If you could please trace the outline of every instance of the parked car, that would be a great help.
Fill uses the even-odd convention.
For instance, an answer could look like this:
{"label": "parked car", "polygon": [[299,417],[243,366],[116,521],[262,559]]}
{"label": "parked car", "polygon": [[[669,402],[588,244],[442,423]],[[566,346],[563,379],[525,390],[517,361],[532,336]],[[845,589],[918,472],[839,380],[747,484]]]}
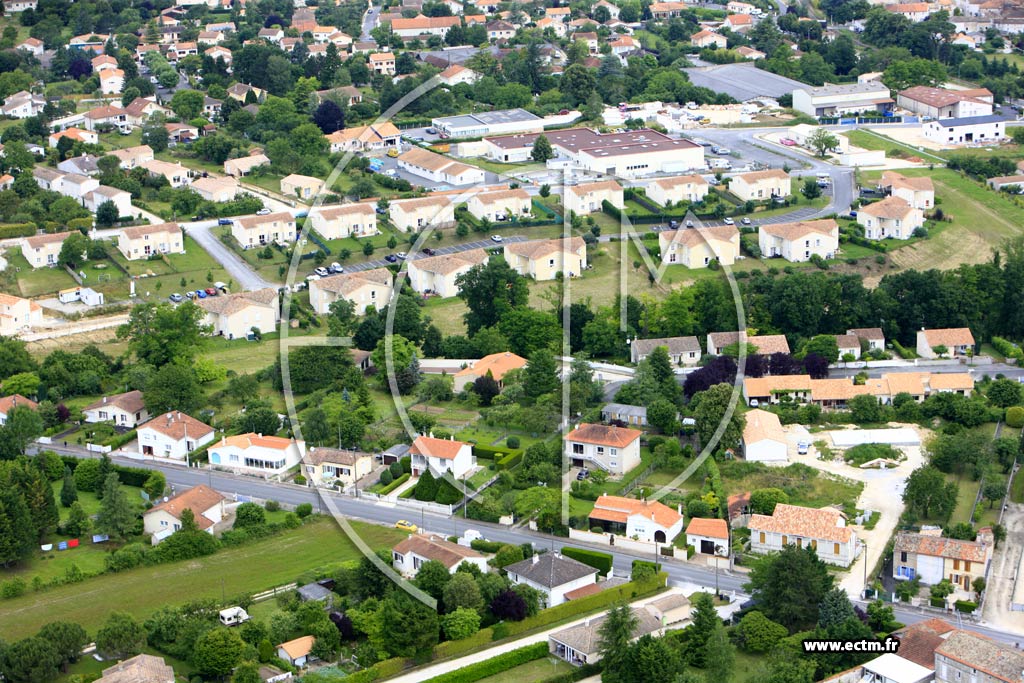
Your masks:
{"label": "parked car", "polygon": [[577,475],[577,480],[581,481],[589,477],[590,474],[588,469],[583,468]]}
{"label": "parked car", "polygon": [[330,273],[343,273],[344,269],[339,263],[333,262],[329,267]]}
{"label": "parked car", "polygon": [[797,445],[797,450],[798,454],[803,455],[807,454],[809,449],[809,444],[805,441],[800,441]]}
{"label": "parked car", "polygon": [[178,303],[184,300],[181,294],[177,293],[174,293],[169,296],[169,299],[171,302]]}
{"label": "parked car", "polygon": [[407,253],[405,252],[398,252],[394,255],[400,260],[405,260],[407,257]]}
{"label": "parked car", "polygon": [[314,271],[315,274],[321,277],[325,277],[329,275],[330,271],[326,268],[321,266],[315,268]]}
{"label": "parked car", "polygon": [[424,130],[428,134],[433,135],[437,133],[436,129],[432,127],[429,127]]}
{"label": "parked car", "polygon": [[749,226],[751,225],[751,221],[749,217],[743,217],[741,220],[741,224],[745,226]]}
{"label": "parked car", "polygon": [[196,290],[195,293],[197,298],[201,299],[205,299],[208,296],[204,290]]}
{"label": "parked car", "polygon": [[415,533],[418,531],[418,527],[414,524],[406,520],[400,520],[395,523],[395,528],[404,531],[411,533]]}
{"label": "parked car", "polygon": [[501,235],[492,235],[490,238],[493,242],[498,243],[502,243],[503,239]]}
{"label": "parked car", "polygon": [[266,208],[260,208],[256,213],[256,215],[267,215],[271,213],[270,209]]}
{"label": "parked car", "polygon": [[229,226],[233,223],[232,219],[228,218],[222,218],[218,219],[218,225],[223,226]]}
{"label": "parked car", "polygon": [[382,215],[387,213],[386,209],[379,207],[375,207],[375,212]]}
{"label": "parked car", "polygon": [[399,150],[396,148],[392,148],[387,152],[387,156],[391,158],[395,158],[399,156],[400,154]]}
{"label": "parked car", "polygon": [[218,295],[218,290],[214,287],[209,287],[204,290],[208,297],[214,297]]}
{"label": "parked car", "polygon": [[427,247],[422,248],[422,253],[427,256],[431,256],[435,255],[435,251],[431,248]]}
{"label": "parked car", "polygon": [[727,217],[723,219],[724,224],[727,225],[734,225],[734,221],[731,217]]}
{"label": "parked car", "polygon": [[388,262],[389,263],[395,263],[398,261],[398,257],[393,254],[389,254],[384,257],[384,260]]}
{"label": "parked car", "polygon": [[687,220],[686,223],[686,227],[689,228],[693,228],[694,226],[694,224],[692,220]]}

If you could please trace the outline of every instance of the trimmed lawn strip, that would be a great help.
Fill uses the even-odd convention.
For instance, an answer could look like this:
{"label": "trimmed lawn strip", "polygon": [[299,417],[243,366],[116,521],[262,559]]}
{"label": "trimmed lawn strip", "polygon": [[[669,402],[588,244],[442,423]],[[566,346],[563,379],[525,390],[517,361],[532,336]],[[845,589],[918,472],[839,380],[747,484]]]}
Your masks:
{"label": "trimmed lawn strip", "polygon": [[[293,581],[300,573],[358,558],[360,553],[339,528],[327,520],[317,520],[299,528],[239,547],[224,549],[211,556],[183,562],[141,568],[118,574],[103,575],[83,582],[0,602],[0,637],[12,641],[34,634],[42,625],[57,618],[78,623],[91,632],[95,632],[111,611],[123,610],[142,620],[171,600],[177,602],[258,592]],[[370,547],[390,547],[407,535],[390,528],[358,522],[351,522]],[[224,576],[224,583],[204,579]]]}

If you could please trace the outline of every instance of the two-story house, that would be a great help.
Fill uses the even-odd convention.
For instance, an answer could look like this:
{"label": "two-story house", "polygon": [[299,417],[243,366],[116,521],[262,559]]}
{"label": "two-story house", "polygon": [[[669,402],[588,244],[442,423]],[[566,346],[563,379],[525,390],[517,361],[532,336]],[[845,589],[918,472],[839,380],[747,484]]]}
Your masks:
{"label": "two-story house", "polygon": [[740,239],[738,230],[733,226],[726,225],[699,229],[687,229],[663,231],[659,233],[659,243],[662,263],[668,265],[681,265],[687,268],[707,268],[713,260],[728,267],[734,264],[740,249]]}
{"label": "two-story house", "polygon": [[393,292],[393,277],[391,271],[385,268],[373,269],[329,276],[310,282],[309,287],[310,303],[320,316],[327,314],[332,303],[340,299],[352,302],[355,307],[355,313],[361,315],[371,308],[381,310],[389,303]]}
{"label": "two-story house", "polygon": [[43,318],[43,309],[39,304],[31,300],[7,294],[0,294],[0,335],[7,336],[14,336],[41,322]]}
{"label": "two-story house", "polygon": [[374,467],[374,459],[371,454],[350,450],[321,447],[311,447],[304,460],[304,466],[308,479],[320,485],[333,486],[339,483],[343,486],[354,485],[357,481],[370,473]]}
{"label": "two-story house", "polygon": [[180,411],[171,411],[162,415],[158,415],[138,428],[138,452],[143,455],[185,460],[189,454],[214,440],[216,431],[210,426]]}
{"label": "two-story house", "polygon": [[846,334],[855,336],[866,345],[866,350],[871,351],[877,350],[880,351],[885,351],[885,337],[881,328],[854,328],[846,331]]}
{"label": "two-story house", "polygon": [[621,210],[624,206],[624,192],[622,186],[614,180],[608,180],[564,187],[563,201],[566,209],[578,215],[583,215],[602,211],[603,202],[608,201],[612,206]]}
{"label": "two-story house", "polygon": [[149,420],[149,414],[145,407],[143,393],[137,389],[128,392],[111,396],[104,396],[99,400],[83,408],[84,422],[91,423],[112,422],[116,427],[133,428]]}
{"label": "two-story house", "polygon": [[861,206],[857,213],[857,221],[864,229],[864,238],[877,240],[888,239],[909,239],[917,229],[924,226],[924,216],[922,211],[908,203],[905,199],[894,194],[880,201]]}
{"label": "two-story house", "polygon": [[751,532],[751,551],[756,553],[780,552],[785,545],[795,544],[799,547],[809,547],[816,551],[819,558],[826,563],[848,568],[860,552],[861,545],[855,530],[848,526],[842,512],[833,508],[816,509],[778,503],[772,515],[752,514],[748,526]]}
{"label": "two-story house", "polygon": [[521,275],[529,277],[537,281],[554,280],[560,272],[563,277],[573,277],[581,275],[587,266],[586,242],[580,237],[560,238],[545,240],[534,240],[523,242],[509,242],[504,245],[504,258],[511,268]]}
{"label": "two-story house", "polygon": [[280,321],[279,293],[273,287],[257,290],[247,291],[199,299],[196,303],[205,313],[203,323],[210,326],[212,334],[222,336],[228,339],[246,339],[255,327],[261,333],[273,332]]}
{"label": "two-story house", "polygon": [[458,294],[457,278],[476,266],[486,264],[490,255],[483,249],[472,249],[472,250],[415,259],[408,262],[407,271],[410,286],[415,291],[422,294],[432,293],[441,297],[452,297]]}
{"label": "two-story house", "polygon": [[935,202],[934,186],[930,177],[909,177],[894,171],[884,171],[878,185],[879,189],[891,196],[898,197],[902,199],[912,206],[923,211],[934,208]]}
{"label": "two-story house", "polygon": [[469,472],[475,465],[471,444],[449,439],[440,439],[429,436],[420,435],[413,442],[409,451],[411,457],[412,475],[416,478],[429,469],[434,476],[439,476],[451,471],[453,478],[459,479]]}
{"label": "two-story house", "polygon": [[367,237],[379,234],[379,230],[377,226],[377,213],[373,205],[364,203],[356,203],[334,207],[324,208],[311,214],[312,227],[319,234],[329,240],[351,237]]}
{"label": "two-story house", "polygon": [[295,217],[286,211],[261,215],[253,215],[235,219],[232,224],[232,235],[243,249],[265,246],[275,242],[289,243],[294,241],[297,236]]}
{"label": "two-story house", "polygon": [[137,226],[123,229],[118,236],[118,249],[127,260],[137,260],[146,259],[156,254],[185,254],[183,235],[181,228],[177,223],[162,223],[153,225]]}
{"label": "two-story house", "polygon": [[969,595],[973,592],[972,583],[977,578],[986,576],[991,561],[995,543],[991,529],[986,527],[979,530],[975,540],[954,539],[941,536],[941,529],[927,530],[917,533],[901,531],[897,535],[893,552],[893,578],[901,580],[910,580],[917,578],[926,585],[934,585],[947,578],[958,591]]}
{"label": "two-story house", "polygon": [[957,630],[950,634],[934,650],[934,661],[935,683],[1020,683],[1024,678],[1024,653],[1008,644],[965,630]]}
{"label": "two-story house", "polygon": [[21,249],[22,255],[32,268],[49,267],[57,266],[60,253],[64,241],[71,233],[66,231],[62,232],[37,235],[21,238]]}
{"label": "two-story house", "polygon": [[565,452],[573,467],[587,467],[592,464],[614,475],[624,474],[640,464],[640,441],[641,431],[630,428],[588,423],[582,423],[565,436]]}
{"label": "two-story house", "polygon": [[684,202],[696,203],[701,201],[708,195],[710,185],[701,175],[686,175],[662,178],[655,180],[646,186],[646,197],[659,204],[666,207]]}
{"label": "two-story house", "polygon": [[477,193],[468,200],[466,206],[470,214],[480,220],[497,221],[504,221],[516,217],[530,216],[532,205],[531,196],[522,188]]}
{"label": "two-story house", "polygon": [[151,536],[151,544],[156,545],[181,529],[181,517],[185,510],[191,510],[194,521],[200,530],[213,534],[215,525],[223,521],[225,513],[224,503],[226,499],[223,495],[205,485],[201,484],[159,503],[143,513],[144,533]]}
{"label": "two-story house", "polygon": [[776,224],[764,224],[759,227],[759,245],[762,256],[766,258],[780,257],[791,262],[801,262],[808,261],[815,255],[825,259],[835,258],[839,245],[839,234],[838,225],[834,219],[815,220]]}
{"label": "two-story house", "polygon": [[763,201],[778,197],[785,197],[792,194],[791,179],[788,173],[780,169],[772,169],[739,174],[732,177],[729,186],[729,191],[742,201]]}
{"label": "two-story house", "polygon": [[388,210],[390,220],[395,227],[405,232],[418,232],[428,227],[441,228],[452,226],[455,222],[454,204],[448,196],[428,196],[426,197],[391,201]]}

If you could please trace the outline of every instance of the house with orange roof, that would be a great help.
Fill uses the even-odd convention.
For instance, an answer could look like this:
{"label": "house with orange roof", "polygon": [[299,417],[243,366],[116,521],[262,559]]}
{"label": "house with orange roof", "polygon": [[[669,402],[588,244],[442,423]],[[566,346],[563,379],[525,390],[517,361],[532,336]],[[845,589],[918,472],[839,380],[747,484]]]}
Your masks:
{"label": "house with orange roof", "polygon": [[938,358],[940,354],[934,350],[940,347],[945,347],[945,351],[942,355],[949,357],[965,357],[969,350],[973,351],[975,343],[974,337],[969,328],[949,328],[947,329],[923,329],[917,332],[916,349],[918,355],[923,358],[932,359]]}
{"label": "house with orange roof", "polygon": [[451,472],[453,477],[459,479],[473,469],[475,462],[470,444],[451,439],[440,439],[429,436],[420,435],[413,442],[409,450],[411,458],[412,474],[416,478],[429,469],[434,476],[440,476],[447,472]]}
{"label": "house with orange roof", "polygon": [[403,38],[416,38],[422,35],[435,35],[443,38],[451,28],[461,24],[461,18],[457,16],[448,16],[430,17],[420,15],[410,18],[396,18],[390,21],[392,31],[397,35]]}
{"label": "house with orange roof", "polygon": [[654,20],[663,20],[679,16],[683,12],[687,10],[688,6],[686,2],[655,2],[650,5],[649,9]]}
{"label": "house with orange roof", "polygon": [[34,301],[7,294],[0,294],[0,335],[7,336],[13,336],[23,331],[30,329],[32,325],[42,322],[43,314],[42,307]]}
{"label": "house with orange roof", "polygon": [[476,266],[486,264],[489,260],[489,253],[483,249],[473,249],[471,250],[427,257],[420,257],[408,262],[407,271],[410,286],[415,291],[422,294],[432,294],[442,297],[452,297],[458,294],[457,278]]}
{"label": "house with orange roof", "polygon": [[729,534],[729,527],[727,521],[723,519],[693,517],[685,530],[687,546],[693,547],[695,552],[704,555],[715,556],[726,559],[731,553]]}
{"label": "house with orange roof", "polygon": [[649,501],[617,496],[603,495],[597,499],[593,510],[589,514],[589,527],[601,526],[605,532],[623,535],[627,537],[650,543],[669,543],[683,531],[683,515],[677,510],[657,501]]}
{"label": "house with orange roof", "polygon": [[58,265],[58,259],[64,240],[72,233],[66,231],[55,233],[47,233],[21,238],[21,251],[22,255],[32,268],[53,267]]}
{"label": "house with orange roof", "polygon": [[444,156],[419,147],[413,147],[396,158],[398,167],[410,173],[435,182],[443,183],[454,186],[475,185],[482,185],[485,181],[485,174],[482,169],[464,164]]}
{"label": "house with orange roof", "polygon": [[395,227],[405,232],[418,232],[428,227],[441,228],[453,226],[456,222],[454,213],[455,205],[448,196],[440,195],[433,195],[424,197],[391,201],[388,208],[389,218]]}
{"label": "house with orange roof", "polygon": [[732,177],[729,184],[729,191],[742,201],[760,201],[769,200],[775,197],[786,197],[792,194],[792,185],[790,175],[781,169],[772,169],[739,174]]}
{"label": "house with orange roof", "polygon": [[74,142],[81,142],[89,144],[98,144],[98,136],[97,132],[80,129],[76,127],[72,127],[64,130],[53,133],[48,136],[48,143],[50,148],[56,148],[59,141],[63,138],[68,138]]}
{"label": "house with orange roof", "polygon": [[702,201],[707,195],[709,191],[709,184],[701,175],[683,175],[660,178],[646,185],[646,194],[648,198],[660,205],[668,207],[683,202],[689,202],[693,203]]}
{"label": "house with orange roof", "polygon": [[122,69],[115,68],[105,69],[99,72],[100,88],[101,92],[106,95],[113,95],[120,94],[124,86],[125,73]]}
{"label": "house with orange roof", "polygon": [[26,407],[36,411],[39,408],[37,403],[19,394],[14,394],[0,398],[0,426],[6,425],[9,413],[16,407]]}
{"label": "house with orange roof", "polygon": [[725,36],[707,29],[704,29],[690,36],[690,45],[701,48],[722,49],[727,47],[728,42]]}
{"label": "house with orange roof", "polygon": [[209,326],[211,334],[222,336],[228,340],[245,339],[252,335],[254,329],[264,334],[274,331],[280,321],[280,295],[274,287],[263,288],[263,289],[244,291],[199,299],[196,303],[205,313],[203,324]]}
{"label": "house with orange roof", "polygon": [[249,432],[245,434],[225,437],[207,448],[210,465],[240,473],[266,477],[279,477],[300,463],[305,453],[305,441]]}
{"label": "house with orange roof", "polygon": [[200,530],[213,534],[216,526],[224,520],[224,505],[225,497],[221,494],[205,485],[200,484],[169,499],[159,502],[143,514],[144,532],[150,536],[152,545],[156,545],[180,529],[182,513],[186,510],[192,511],[194,521]]}
{"label": "house with orange roof", "polygon": [[909,239],[917,229],[924,226],[924,216],[922,211],[910,204],[902,197],[891,195],[877,202],[862,205],[857,212],[857,221],[864,229],[864,235],[866,239],[880,240],[889,238],[896,239]]}
{"label": "house with orange roof", "polygon": [[294,241],[297,237],[296,219],[290,212],[277,212],[269,214],[244,216],[234,219],[232,223],[232,235],[243,249],[262,247],[277,242],[285,243]]}
{"label": "house with orange roof", "polygon": [[943,537],[940,530],[918,532],[898,531],[893,549],[893,578],[900,580],[912,580],[916,578],[926,585],[934,585],[947,578],[960,592],[968,594],[968,599],[973,591],[972,582],[977,578],[986,576],[991,562],[995,544],[992,529],[985,527],[980,529],[974,540],[967,540]]}
{"label": "house with orange roof", "polygon": [[292,666],[300,669],[304,667],[311,659],[315,659],[312,654],[312,650],[315,643],[315,636],[308,635],[277,645],[277,656]]}
{"label": "house with orange roof", "polygon": [[926,210],[934,207],[935,199],[934,185],[930,177],[909,177],[894,171],[884,171],[878,185],[879,189],[891,196],[899,197],[917,209]]}
{"label": "house with orange roof", "polygon": [[546,281],[555,279],[560,274],[568,278],[579,276],[587,267],[587,249],[585,241],[579,236],[566,239],[558,238],[546,240],[532,240],[524,242],[508,242],[504,244],[504,258],[511,268],[521,275],[527,276],[536,281]]}
{"label": "house with orange roof", "polygon": [[146,408],[142,391],[135,390],[110,396],[104,396],[99,400],[83,408],[84,422],[91,423],[112,422],[116,427],[133,428],[149,420],[149,414]]}
{"label": "house with orange roof", "polygon": [[389,121],[382,123],[343,129],[327,135],[330,153],[337,153],[351,151],[375,151],[398,146],[402,133]]}
{"label": "house with orange roof", "polygon": [[454,391],[460,392],[479,378],[490,374],[500,387],[506,374],[512,370],[524,368],[527,363],[526,359],[511,352],[507,351],[488,355],[478,360],[472,360],[453,376],[454,382]]}
{"label": "house with orange roof", "polygon": [[770,355],[774,353],[791,353],[787,338],[783,335],[748,335],[746,331],[741,332],[713,332],[708,334],[706,350],[709,355],[722,355],[726,349],[737,345],[742,341],[747,345],[748,352],[763,355]]}
{"label": "house with orange roof", "polygon": [[175,223],[161,223],[161,224],[138,226],[125,228],[119,233],[117,247],[127,260],[144,260],[156,254],[184,254],[185,252],[181,227]]}
{"label": "house with orange roof", "polygon": [[487,557],[468,547],[451,542],[440,536],[431,534],[412,534],[392,548],[393,568],[404,576],[414,577],[425,562],[434,561],[441,563],[453,575],[464,563],[474,566],[483,573],[488,573]]}
{"label": "house with orange roof", "polygon": [[185,460],[188,454],[213,441],[215,437],[215,430],[208,425],[180,411],[170,411],[154,418],[138,428],[138,450],[141,455],[145,455]]}
{"label": "house with orange roof", "polygon": [[762,257],[767,258],[779,257],[791,262],[802,262],[809,261],[813,255],[825,259],[834,258],[839,249],[839,231],[837,222],[833,219],[817,220],[775,224],[763,224],[758,231],[758,238]]}
{"label": "house with orange roof", "polygon": [[927,19],[931,12],[931,5],[927,2],[918,2],[914,3],[900,3],[884,5],[884,9],[892,13],[902,15],[914,23],[922,22]]}
{"label": "house with orange roof", "polygon": [[665,230],[659,233],[659,243],[662,263],[668,265],[681,265],[687,268],[708,268],[713,260],[723,265],[732,266],[739,255],[740,245],[739,231],[733,226],[725,225],[696,229]]}
{"label": "house with orange roof", "polygon": [[329,313],[331,304],[340,299],[350,301],[354,305],[356,314],[361,315],[370,309],[382,310],[389,304],[393,291],[393,276],[388,268],[376,268],[354,272],[331,275],[309,282],[310,305],[321,315]]}
{"label": "house with orange roof", "polygon": [[624,208],[624,192],[622,186],[614,180],[601,181],[568,186],[564,188],[564,202],[566,209],[580,215],[588,214],[602,211],[603,202],[608,201],[611,205],[620,210]]}
{"label": "house with orange roof", "polygon": [[377,215],[374,205],[366,203],[355,203],[338,206],[323,208],[311,214],[312,227],[319,234],[327,239],[339,239],[349,237],[369,237],[380,233],[377,224]]}
{"label": "house with orange roof", "polygon": [[856,531],[846,524],[846,519],[840,511],[830,507],[816,509],[778,503],[772,515],[753,514],[748,525],[751,532],[751,551],[760,554],[781,551],[784,546],[794,544],[801,548],[809,547],[815,550],[819,558],[824,562],[842,567],[849,567],[859,554],[861,547]]}
{"label": "house with orange roof", "polygon": [[731,14],[726,17],[723,25],[736,32],[744,32],[755,26],[755,21],[753,16],[749,14],[744,14]]}
{"label": "house with orange roof", "polygon": [[458,64],[453,64],[438,74],[438,78],[444,83],[449,86],[454,86],[461,83],[470,84],[474,83],[480,79],[481,75],[473,70]]}
{"label": "house with orange roof", "polygon": [[38,58],[43,55],[45,47],[43,41],[36,38],[29,37],[15,45],[15,49],[26,51]]}
{"label": "house with orange roof", "polygon": [[622,427],[590,423],[582,423],[564,436],[565,452],[573,467],[587,467],[592,464],[614,475],[622,475],[640,464],[640,441],[641,431],[627,427]]}
{"label": "house with orange roof", "polygon": [[746,421],[742,436],[744,459],[753,462],[786,462],[788,458],[788,441],[778,416],[774,413],[759,409],[753,409],[746,413]]}
{"label": "house with orange roof", "polygon": [[508,220],[513,216],[522,217],[531,214],[532,202],[530,195],[521,188],[475,193],[467,202],[466,206],[470,214],[480,220],[497,221]]}
{"label": "house with orange roof", "polygon": [[396,58],[393,52],[383,52],[370,54],[368,64],[373,73],[391,76],[395,75],[396,69]]}

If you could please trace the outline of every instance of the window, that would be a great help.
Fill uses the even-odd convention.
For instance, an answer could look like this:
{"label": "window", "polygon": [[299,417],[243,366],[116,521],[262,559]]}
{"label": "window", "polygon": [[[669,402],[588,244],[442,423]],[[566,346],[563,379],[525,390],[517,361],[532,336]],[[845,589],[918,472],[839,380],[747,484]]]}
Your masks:
{"label": "window", "polygon": [[599,455],[604,455],[605,450],[603,446],[597,446],[596,449],[596,453]]}
{"label": "window", "polygon": [[811,539],[810,543],[810,547],[815,550],[817,549],[817,543],[816,539]]}
{"label": "window", "polygon": [[788,537],[787,535],[783,535],[782,538],[782,545],[784,546],[788,545]]}
{"label": "window", "polygon": [[968,573],[970,572],[971,568],[971,562],[965,560],[964,563],[964,571]]}
{"label": "window", "polygon": [[577,443],[572,443],[572,453],[575,454],[580,455],[584,454],[584,448],[583,444]]}
{"label": "window", "polygon": [[760,532],[759,535],[759,543],[764,545],[766,541],[766,537],[765,532]]}
{"label": "window", "polygon": [[393,563],[397,564],[401,564],[402,562],[402,556],[401,554],[397,552],[393,552]]}
{"label": "window", "polygon": [[840,544],[838,543],[834,543],[834,545],[833,554],[838,556],[840,553]]}
{"label": "window", "polygon": [[609,451],[611,456],[616,456],[617,454],[617,449],[615,448],[610,448]]}
{"label": "window", "polygon": [[900,561],[903,562],[907,562],[908,558],[908,553],[906,552],[901,552],[900,557]]}
{"label": "window", "polygon": [[954,571],[958,571],[960,568],[960,562],[958,559],[954,559],[953,562],[953,567]]}

